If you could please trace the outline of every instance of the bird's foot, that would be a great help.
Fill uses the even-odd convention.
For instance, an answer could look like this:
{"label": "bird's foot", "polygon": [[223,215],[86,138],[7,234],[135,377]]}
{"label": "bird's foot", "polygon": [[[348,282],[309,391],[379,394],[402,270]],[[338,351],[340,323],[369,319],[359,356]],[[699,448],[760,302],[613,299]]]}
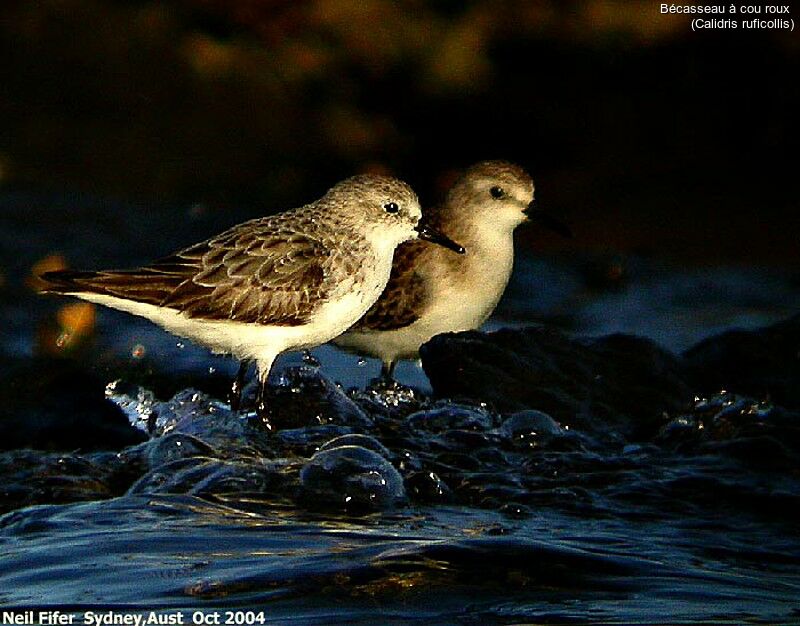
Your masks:
{"label": "bird's foot", "polygon": [[269,400],[269,391],[266,380],[260,382],[256,399],[255,410],[256,416],[262,425],[270,432],[274,431],[274,413],[272,409],[272,404]]}
{"label": "bird's foot", "polygon": [[238,387],[236,381],[232,385],[231,390],[229,396],[229,400],[230,408],[232,412],[236,412],[240,411],[241,407],[241,388]]}
{"label": "bird's foot", "polygon": [[238,412],[241,408],[242,393],[245,385],[245,378],[250,365],[250,361],[244,360],[240,362],[238,373],[232,384],[229,399],[231,411]]}
{"label": "bird's foot", "polygon": [[259,400],[256,404],[255,410],[256,416],[260,424],[267,430],[273,433],[274,429],[274,415],[270,404]]}
{"label": "bird's foot", "polygon": [[407,388],[401,384],[394,378],[394,373],[396,364],[395,360],[390,362],[383,362],[382,365],[379,377],[370,381],[369,388],[378,391],[398,391]]}
{"label": "bird's foot", "polygon": [[404,389],[406,387],[391,377],[380,376],[371,380],[368,385],[368,389],[376,391],[396,391]]}

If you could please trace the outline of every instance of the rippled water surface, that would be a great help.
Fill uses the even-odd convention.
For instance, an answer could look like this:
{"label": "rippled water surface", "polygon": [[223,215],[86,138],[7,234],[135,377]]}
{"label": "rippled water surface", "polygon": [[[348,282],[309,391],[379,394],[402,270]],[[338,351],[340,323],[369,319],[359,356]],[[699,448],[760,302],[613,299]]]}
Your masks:
{"label": "rippled water surface", "polygon": [[[289,355],[276,368],[271,391],[277,418],[271,431],[251,413],[230,413],[224,395],[233,364],[121,314],[99,311],[90,339],[63,360],[44,351],[47,330],[63,301],[35,297],[24,281],[34,263],[58,250],[77,266],[131,265],[223,228],[222,218],[188,217],[180,232],[166,216],[91,201],[10,195],[3,197],[0,319],[7,330],[0,338],[5,364],[0,372],[0,425],[5,452],[0,452],[0,603],[5,607],[58,607],[66,611],[258,607],[272,623],[795,623],[800,622],[800,535],[795,512],[800,504],[800,437],[792,345],[765,383],[702,390],[678,353],[728,328],[757,328],[794,315],[800,308],[797,280],[790,272],[748,268],[685,270],[641,260],[619,261],[534,260],[522,253],[513,283],[489,329],[545,322],[566,332],[542,342],[533,335],[488,338],[495,360],[482,364],[475,349],[468,374],[487,380],[521,376],[508,408],[482,402],[481,391],[444,398],[416,364],[404,364],[399,378],[415,388],[367,386],[378,366],[326,347],[315,352],[323,366]],[[654,339],[676,356],[645,344],[575,343],[573,335],[596,337],[622,331]],[[537,347],[550,375],[534,406],[524,393],[543,379],[525,377]],[[760,351],[757,333],[740,355],[742,370],[775,348]],[[796,321],[778,335],[796,342]],[[784,395],[761,393],[775,383]],[[119,240],[121,226],[132,236]]]}

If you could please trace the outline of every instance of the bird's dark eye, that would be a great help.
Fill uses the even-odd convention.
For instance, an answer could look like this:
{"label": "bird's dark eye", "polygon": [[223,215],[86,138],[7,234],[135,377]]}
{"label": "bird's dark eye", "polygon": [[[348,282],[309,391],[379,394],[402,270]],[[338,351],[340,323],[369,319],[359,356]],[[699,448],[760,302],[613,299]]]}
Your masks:
{"label": "bird's dark eye", "polygon": [[384,205],[384,208],[386,212],[391,213],[396,213],[399,211],[399,207],[397,203],[393,202],[389,202]]}
{"label": "bird's dark eye", "polygon": [[490,189],[490,193],[491,195],[494,199],[498,199],[502,198],[505,194],[505,192],[502,188],[498,186],[495,186]]}

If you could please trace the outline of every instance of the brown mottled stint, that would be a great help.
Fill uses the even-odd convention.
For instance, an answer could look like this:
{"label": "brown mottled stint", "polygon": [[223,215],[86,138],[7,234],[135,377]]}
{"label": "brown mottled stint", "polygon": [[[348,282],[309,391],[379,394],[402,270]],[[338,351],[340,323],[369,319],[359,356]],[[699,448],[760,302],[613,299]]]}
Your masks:
{"label": "brown mottled stint", "polygon": [[391,381],[395,364],[401,358],[416,358],[419,347],[437,334],[475,329],[481,325],[494,310],[508,283],[513,265],[513,230],[527,219],[532,219],[566,236],[570,231],[562,224],[534,207],[534,182],[520,166],[501,161],[485,161],[472,166],[454,183],[443,204],[425,213],[434,226],[451,235],[466,248],[466,254],[461,256],[413,242],[404,243],[397,249],[389,282],[382,295],[361,320],[334,341],[337,346],[382,359],[382,379]]}
{"label": "brown mottled stint", "polygon": [[422,238],[459,251],[459,245],[421,222],[421,211],[416,195],[406,183],[390,177],[359,175],[338,183],[316,202],[272,216],[250,220],[209,239],[135,270],[74,271],[64,270],[44,273],[48,292],[69,295],[147,318],[170,332],[209,347],[213,352],[233,355],[242,362],[232,394],[231,407],[238,410],[243,379],[249,361],[255,361],[260,383],[256,410],[269,423],[265,395],[268,374],[276,357],[284,351],[308,349],[333,339],[360,318],[377,299],[388,281],[395,247],[406,240]]}

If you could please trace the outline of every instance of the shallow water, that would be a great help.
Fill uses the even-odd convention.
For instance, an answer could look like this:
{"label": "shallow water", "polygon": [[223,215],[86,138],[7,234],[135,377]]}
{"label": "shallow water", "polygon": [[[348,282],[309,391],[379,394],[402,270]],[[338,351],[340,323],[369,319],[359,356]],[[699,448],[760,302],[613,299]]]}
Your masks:
{"label": "shallow water", "polygon": [[[653,428],[635,437],[609,430],[592,414],[571,427],[535,411],[499,413],[475,400],[437,399],[422,371],[413,363],[403,364],[399,377],[417,390],[364,389],[378,368],[327,346],[315,351],[323,366],[319,370],[294,354],[284,358],[275,370],[273,395],[284,428],[271,433],[252,415],[231,414],[223,399],[233,364],[120,313],[100,311],[90,338],[66,362],[43,360],[42,329],[64,301],[36,297],[23,282],[33,263],[59,249],[77,266],[130,265],[159,255],[246,217],[189,212],[181,229],[169,214],[89,199],[8,194],[0,202],[3,286],[0,292],[0,347],[8,367],[42,383],[33,390],[3,382],[3,412],[31,429],[46,418],[42,405],[62,420],[75,414],[76,429],[95,428],[92,388],[81,372],[107,386],[105,404],[135,425],[137,438],[114,448],[11,450],[0,453],[0,605],[17,608],[51,606],[67,611],[99,610],[260,608],[269,623],[698,623],[797,623],[800,619],[800,536],[794,512],[800,503],[800,430],[797,413],[730,389],[658,418]],[[653,338],[675,352],[730,327],[757,328],[800,310],[799,284],[789,271],[753,268],[682,269],[641,259],[624,259],[622,278],[597,280],[615,260],[534,259],[522,253],[509,293],[488,328],[546,322],[585,336],[625,331]]]}
{"label": "shallow water", "polygon": [[395,623],[502,623],[529,621],[552,623],[651,623],[656,615],[669,615],[671,623],[702,620],[735,623],[763,620],[781,622],[797,618],[798,559],[768,550],[757,540],[768,529],[756,523],[729,518],[703,528],[682,519],[659,523],[585,519],[546,509],[522,520],[462,507],[432,507],[361,519],[308,516],[289,509],[250,514],[187,496],[124,497],[105,502],[32,508],[3,518],[4,605],[51,605],[74,611],[100,606],[167,608],[261,606],[269,622],[326,623],[339,620],[366,624],[390,619]]}
{"label": "shallow water", "polygon": [[[631,444],[612,434],[569,431],[541,413],[494,414],[478,406],[431,400],[419,394],[398,401],[390,392],[344,392],[307,365],[284,373],[278,392],[312,399],[316,417],[303,410],[292,416],[309,425],[269,433],[255,416],[231,414],[223,403],[190,389],[163,403],[144,389],[118,384],[107,392],[138,427],[151,429],[152,439],[117,453],[5,452],[5,500],[74,502],[25,506],[0,517],[0,586],[5,606],[48,606],[76,612],[98,608],[213,609],[261,607],[268,622],[433,623],[652,623],[655,617],[668,614],[670,622],[787,623],[800,617],[800,538],[793,513],[799,505],[796,416],[731,394],[698,402],[693,413],[666,420],[652,442]],[[790,447],[782,459],[778,438]],[[286,414],[294,407],[283,398]]]}

